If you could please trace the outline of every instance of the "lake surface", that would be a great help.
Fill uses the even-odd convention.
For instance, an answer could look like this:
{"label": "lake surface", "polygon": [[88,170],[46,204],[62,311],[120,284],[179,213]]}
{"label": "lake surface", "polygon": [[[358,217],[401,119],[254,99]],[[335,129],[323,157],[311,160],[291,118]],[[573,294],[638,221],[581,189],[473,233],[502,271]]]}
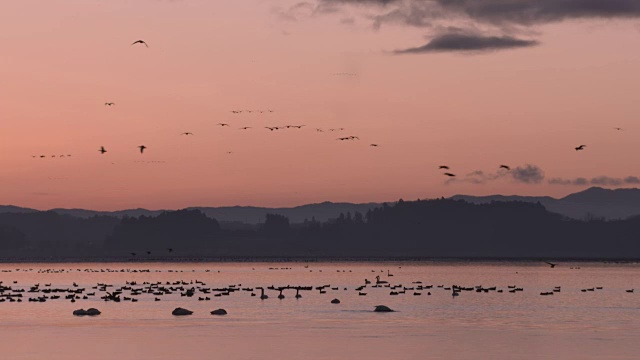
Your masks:
{"label": "lake surface", "polygon": [[[0,264],[0,282],[15,289],[27,289],[39,282],[40,288],[74,288],[73,283],[97,295],[73,303],[63,298],[39,303],[26,300],[46,294],[24,292],[22,302],[0,302],[0,340],[2,359],[110,359],[400,359],[640,359],[640,266],[629,264],[562,263],[553,269],[543,263],[405,263],[188,263]],[[238,284],[241,288],[332,285],[323,295],[317,290],[301,292],[302,298],[294,298],[295,290],[284,290],[285,299],[277,299],[278,291],[265,290],[270,299],[260,300],[260,290],[235,292],[221,297],[197,292],[191,297],[181,296],[179,291],[161,296],[146,294],[135,296],[139,301],[106,302],[100,298],[104,293],[90,288],[98,283],[114,284],[110,291],[128,282],[138,282],[133,288],[142,288],[144,282],[195,282],[184,287],[220,288]],[[376,274],[392,285],[410,287],[433,285],[431,289],[390,296],[391,288],[366,286],[363,297],[355,289],[369,279],[374,284]],[[495,292],[462,291],[457,297],[443,288],[453,286],[495,288]],[[72,316],[72,310],[91,307],[101,310],[102,314],[96,317]],[[178,306],[195,311],[191,316],[177,317],[170,314]],[[397,311],[390,313],[374,313],[373,308],[382,303]],[[227,316],[211,316],[210,311],[220,308],[228,310]],[[562,291],[542,297],[539,292],[551,292],[558,285]],[[516,286],[524,290],[511,294],[509,286]],[[41,273],[46,269],[56,269],[56,273]],[[198,301],[198,297],[208,297],[210,301]],[[335,297],[341,304],[330,304]],[[121,296],[130,296],[126,289]]]}

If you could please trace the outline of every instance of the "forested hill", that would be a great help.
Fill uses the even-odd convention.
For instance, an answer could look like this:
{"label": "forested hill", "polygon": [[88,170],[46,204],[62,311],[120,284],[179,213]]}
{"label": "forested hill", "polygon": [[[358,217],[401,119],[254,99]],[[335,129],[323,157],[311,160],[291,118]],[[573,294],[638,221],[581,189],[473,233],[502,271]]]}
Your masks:
{"label": "forested hill", "polygon": [[439,200],[401,201],[393,205],[384,205],[368,211],[342,214],[335,220],[323,222],[309,221],[292,225],[287,217],[276,214],[267,214],[264,221],[258,226],[229,230],[197,209],[166,212],[154,217],[145,216],[120,218],[100,216],[83,219],[50,212],[15,213],[0,214],[0,256],[5,262],[14,259],[41,259],[56,260],[71,259],[160,260],[203,258],[237,258],[286,257],[325,258],[417,257],[428,258],[525,258],[640,259],[640,217],[612,221],[594,220],[585,221],[570,219],[548,211],[540,203],[500,202],[473,204],[460,200],[440,199]]}

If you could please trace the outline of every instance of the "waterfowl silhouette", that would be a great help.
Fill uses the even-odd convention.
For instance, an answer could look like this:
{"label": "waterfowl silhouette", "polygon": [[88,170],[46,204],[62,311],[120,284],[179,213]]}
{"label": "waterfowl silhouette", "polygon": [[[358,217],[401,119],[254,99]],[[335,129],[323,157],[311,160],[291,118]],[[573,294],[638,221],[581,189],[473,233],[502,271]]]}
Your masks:
{"label": "waterfowl silhouette", "polygon": [[140,149],[140,153],[143,154],[145,149],[148,148],[144,145],[141,145],[137,147]]}
{"label": "waterfowl silhouette", "polygon": [[577,147],[575,147],[575,150],[578,151],[584,150],[584,148],[588,145],[580,145]]}
{"label": "waterfowl silhouette", "polygon": [[147,43],[143,40],[138,40],[134,41],[131,45],[140,44],[144,44],[147,48],[149,47]]}
{"label": "waterfowl silhouette", "polygon": [[105,146],[101,146],[99,150],[98,151],[102,154],[106,153],[108,151],[103,147]]}

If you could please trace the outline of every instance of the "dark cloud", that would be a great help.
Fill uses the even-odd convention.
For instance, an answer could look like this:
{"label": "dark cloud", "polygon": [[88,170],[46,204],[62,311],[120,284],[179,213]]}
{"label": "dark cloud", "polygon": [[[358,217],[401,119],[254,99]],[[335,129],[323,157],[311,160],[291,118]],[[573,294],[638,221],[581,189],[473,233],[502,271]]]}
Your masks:
{"label": "dark cloud", "polygon": [[618,178],[606,176],[599,176],[590,179],[582,178],[569,179],[559,178],[553,178],[548,180],[548,184],[559,185],[567,185],[582,186],[586,185],[609,186],[616,186],[634,184],[640,184],[640,178],[635,176],[630,176],[623,178]]}
{"label": "dark cloud", "polygon": [[524,25],[528,25],[561,21],[569,19],[588,18],[631,18],[640,17],[640,1],[636,0],[440,0],[430,1],[413,0],[411,2],[428,3],[434,2],[444,9],[456,14],[462,14],[475,21],[496,24],[510,23]]}
{"label": "dark cloud", "polygon": [[538,44],[536,41],[524,40],[508,36],[499,37],[495,36],[467,35],[462,34],[446,34],[435,37],[424,46],[395,51],[396,54],[414,54],[440,52],[472,52],[493,51],[534,46]]}
{"label": "dark cloud", "polygon": [[544,172],[537,166],[528,164],[521,167],[519,166],[511,170],[509,173],[513,179],[517,182],[529,184],[537,184],[543,181],[545,177]]}
{"label": "dark cloud", "polygon": [[[375,29],[379,28],[386,22],[427,29],[432,40],[424,46],[398,51],[396,53],[429,53],[442,51],[494,50],[519,48],[537,45],[535,41],[519,39],[524,34],[530,35],[535,33],[535,25],[578,19],[640,19],[640,0],[316,0],[317,7],[339,11],[344,5],[353,5],[355,9],[367,8],[363,15],[372,21]],[[448,32],[443,32],[442,28],[459,27],[479,35],[465,37]]]}

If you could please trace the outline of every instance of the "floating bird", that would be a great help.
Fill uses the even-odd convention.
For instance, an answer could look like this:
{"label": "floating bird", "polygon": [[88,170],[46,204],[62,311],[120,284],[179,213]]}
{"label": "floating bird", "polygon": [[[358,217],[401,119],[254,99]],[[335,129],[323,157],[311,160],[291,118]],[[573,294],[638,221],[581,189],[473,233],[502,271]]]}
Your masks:
{"label": "floating bird", "polygon": [[146,146],[142,145],[138,146],[139,150],[140,148],[140,153],[143,154],[145,149],[147,148]]}
{"label": "floating bird", "polygon": [[111,107],[112,106],[116,104],[113,102],[105,102],[105,104],[103,105]]}
{"label": "floating bird", "polygon": [[101,146],[101,147],[98,151],[102,154],[106,153],[108,151],[103,147],[105,146]]}
{"label": "floating bird", "polygon": [[506,165],[500,165],[499,168],[503,169],[507,169],[505,170],[510,171],[510,167]]}
{"label": "floating bird", "polygon": [[316,128],[316,131],[319,132],[325,132],[320,128]]}
{"label": "floating bird", "polygon": [[147,48],[149,47],[147,43],[145,41],[141,40],[137,40],[135,41],[130,45],[140,44],[144,44]]}
{"label": "floating bird", "polygon": [[185,132],[180,135],[193,135],[193,133],[189,132]]}
{"label": "floating bird", "polygon": [[286,128],[297,128],[299,129],[305,126],[306,125],[287,125]]}
{"label": "floating bird", "polygon": [[577,147],[574,149],[577,151],[585,150],[583,149],[587,146],[585,145],[581,145]]}
{"label": "floating bird", "polygon": [[377,147],[380,145],[373,143],[369,145],[372,147]]}
{"label": "floating bird", "polygon": [[451,177],[455,177],[456,175],[451,173],[447,173],[449,172],[443,174],[446,176]]}
{"label": "floating bird", "polygon": [[243,130],[251,129],[251,127],[246,126],[239,129]]}
{"label": "floating bird", "polygon": [[445,165],[441,165],[440,167],[439,165],[439,169],[442,169],[449,170],[449,167]]}
{"label": "floating bird", "polygon": [[226,126],[230,126],[228,124],[224,123],[218,123],[217,125],[222,127]]}
{"label": "floating bird", "polygon": [[552,268],[554,268],[557,264],[552,263],[548,262],[545,261],[546,265],[547,264]]}
{"label": "floating bird", "polygon": [[622,131],[623,129],[619,127],[614,127],[615,130]]}
{"label": "floating bird", "polygon": [[265,127],[265,128],[270,130],[271,131],[278,130],[281,128],[277,127]]}

